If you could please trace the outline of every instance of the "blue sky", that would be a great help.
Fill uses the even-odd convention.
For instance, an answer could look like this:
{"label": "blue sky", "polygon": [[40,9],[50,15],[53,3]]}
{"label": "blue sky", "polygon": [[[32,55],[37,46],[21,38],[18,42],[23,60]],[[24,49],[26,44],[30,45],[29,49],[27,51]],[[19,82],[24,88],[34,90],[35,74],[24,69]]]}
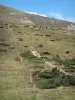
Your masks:
{"label": "blue sky", "polygon": [[57,18],[58,19],[67,20],[75,22],[75,0],[0,0],[0,4],[1,4],[11,7],[18,9],[22,11],[36,14],[44,15],[50,17]]}

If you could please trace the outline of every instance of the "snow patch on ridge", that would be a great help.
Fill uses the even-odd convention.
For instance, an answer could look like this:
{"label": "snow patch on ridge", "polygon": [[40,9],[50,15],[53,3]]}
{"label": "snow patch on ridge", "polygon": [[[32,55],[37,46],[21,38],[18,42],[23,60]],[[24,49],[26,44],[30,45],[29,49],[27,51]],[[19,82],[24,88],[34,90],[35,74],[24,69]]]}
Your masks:
{"label": "snow patch on ridge", "polygon": [[43,14],[39,14],[35,12],[25,12],[27,13],[37,15],[44,17],[49,17],[47,15]]}

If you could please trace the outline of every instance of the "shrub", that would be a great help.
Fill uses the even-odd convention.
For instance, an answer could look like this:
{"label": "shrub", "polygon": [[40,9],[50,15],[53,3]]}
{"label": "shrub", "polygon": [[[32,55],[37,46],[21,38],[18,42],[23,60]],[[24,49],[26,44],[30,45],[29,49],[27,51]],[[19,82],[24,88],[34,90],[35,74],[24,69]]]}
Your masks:
{"label": "shrub", "polygon": [[[56,86],[57,85],[53,84],[54,80],[52,79],[47,80],[49,79],[41,79],[40,81],[39,79],[36,85],[38,88],[44,89],[55,88]],[[50,83],[51,83],[51,84],[50,85]]]}
{"label": "shrub", "polygon": [[62,60],[58,54],[57,54],[55,58],[51,59],[53,60],[59,64],[61,65],[65,65],[64,66],[65,71],[70,72],[75,72],[75,58],[70,59],[66,59],[65,61]]}
{"label": "shrub", "polygon": [[20,58],[18,56],[14,59],[17,61],[20,61]]}
{"label": "shrub", "polygon": [[61,80],[61,84],[65,86],[74,85],[75,85],[75,77],[67,75],[68,76],[66,76]]}
{"label": "shrub", "polygon": [[47,37],[51,37],[51,35],[44,35]]}
{"label": "shrub", "polygon": [[32,76],[37,76],[40,72],[41,71],[36,71],[32,73]]}
{"label": "shrub", "polygon": [[69,60],[68,59],[66,60],[65,61],[64,63],[66,67],[67,66],[75,65],[75,58]]}
{"label": "shrub", "polygon": [[51,53],[47,52],[43,52],[43,54],[45,54],[49,55]]}
{"label": "shrub", "polygon": [[21,38],[19,38],[19,41],[23,41],[23,39]]}
{"label": "shrub", "polygon": [[10,45],[2,42],[1,44],[0,42],[0,46],[10,46]]}
{"label": "shrub", "polygon": [[27,47],[29,46],[25,46],[23,47]]}
{"label": "shrub", "polygon": [[65,86],[71,86],[69,85],[75,86],[75,77],[73,76],[63,74],[65,73],[59,72],[60,71],[56,69],[58,68],[53,68],[52,71],[47,71],[47,70],[43,72],[41,72],[38,76],[37,81],[36,85],[37,83],[37,87],[44,89],[53,88],[55,88],[62,85]]}
{"label": "shrub", "polygon": [[64,66],[65,71],[70,72],[74,72],[75,70],[75,58],[69,60],[68,59],[64,61],[64,62],[65,68]]}
{"label": "shrub", "polygon": [[57,76],[58,74],[59,76],[59,70],[56,69],[58,68],[53,68],[52,71],[48,70],[46,70],[39,74],[39,77],[42,78],[47,78],[45,79],[49,78],[53,78]]}
{"label": "shrub", "polygon": [[64,61],[60,58],[61,57],[57,54],[55,58],[53,58],[54,61],[59,63],[60,65],[64,64]]}
{"label": "shrub", "polygon": [[34,35],[38,35],[40,34],[36,34]]}
{"label": "shrub", "polygon": [[56,67],[52,69],[52,73],[56,75],[60,74],[59,73],[59,69],[58,71],[57,67]]}
{"label": "shrub", "polygon": [[53,39],[51,40],[49,41],[56,41]]}
{"label": "shrub", "polygon": [[68,54],[71,52],[69,51],[64,52],[67,54]]}
{"label": "shrub", "polygon": [[56,75],[48,71],[45,71],[39,74],[40,79],[41,78],[50,79],[48,78],[52,78]]}
{"label": "shrub", "polygon": [[38,47],[42,48],[43,46],[43,44],[39,44]]}
{"label": "shrub", "polygon": [[54,79],[54,83],[57,87],[60,86],[61,86],[61,79],[57,78]]}
{"label": "shrub", "polygon": [[18,33],[22,33],[20,30]]}

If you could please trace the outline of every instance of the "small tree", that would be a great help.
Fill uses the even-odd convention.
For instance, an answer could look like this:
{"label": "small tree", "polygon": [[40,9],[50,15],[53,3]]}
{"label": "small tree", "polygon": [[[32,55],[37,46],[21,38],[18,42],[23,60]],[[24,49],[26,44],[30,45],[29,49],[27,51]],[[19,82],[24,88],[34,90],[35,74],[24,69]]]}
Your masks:
{"label": "small tree", "polygon": [[52,69],[52,73],[56,75],[60,74],[59,73],[59,69],[58,71],[57,67],[56,67]]}

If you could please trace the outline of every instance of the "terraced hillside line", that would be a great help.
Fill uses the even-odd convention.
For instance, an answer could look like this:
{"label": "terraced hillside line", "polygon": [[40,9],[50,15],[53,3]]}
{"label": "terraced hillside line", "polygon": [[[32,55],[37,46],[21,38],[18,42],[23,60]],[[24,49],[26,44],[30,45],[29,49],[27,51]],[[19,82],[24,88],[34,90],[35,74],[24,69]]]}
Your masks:
{"label": "terraced hillside line", "polygon": [[[13,31],[10,27],[8,23],[8,29],[12,35],[12,36],[14,43],[16,51],[17,54],[20,59],[20,61],[23,67],[23,71],[24,69],[26,73],[27,71],[25,70],[27,70],[24,65],[23,58],[21,57],[19,52],[17,46],[13,32]],[[39,100],[39,96],[37,95],[39,95],[37,90],[37,93],[36,91],[36,87],[33,81],[31,71],[29,74],[30,79],[30,83],[33,83],[33,91],[35,92],[36,92],[36,98],[38,100]],[[25,88],[27,88],[26,85]],[[27,75],[28,77],[28,72]],[[24,77],[25,79],[25,74]]]}
{"label": "terraced hillside line", "polygon": [[44,59],[46,65],[48,65],[52,67],[53,68],[57,67]]}
{"label": "terraced hillside line", "polygon": [[[72,75],[71,74],[66,72],[62,69],[57,67],[56,65],[54,65],[50,62],[45,60],[46,59],[41,59],[45,61],[43,62],[47,65],[48,65],[53,68],[55,68],[56,66],[57,68],[59,71],[65,73],[63,74],[67,75],[74,76]],[[43,57],[31,46],[30,45],[31,52],[33,55],[39,58]],[[42,69],[42,71],[43,71],[43,70]]]}
{"label": "terraced hillside line", "polygon": [[[23,68],[23,71],[26,70],[22,57],[21,57],[19,52],[17,46],[13,32],[12,28],[11,30],[9,23],[8,26],[8,33],[9,31],[12,35],[13,40],[15,47],[16,50],[14,51],[16,52],[18,57],[20,60],[21,64]],[[24,77],[25,79],[25,74]],[[27,87],[26,85],[25,88]],[[25,73],[25,72],[24,71],[24,73]],[[28,76],[28,75],[27,74],[27,76]]]}
{"label": "terraced hillside line", "polygon": [[29,75],[30,79],[30,84],[34,85],[33,86],[33,90],[35,94],[36,92],[36,99],[39,100],[39,95],[40,89],[37,89],[35,84],[34,84],[31,71],[30,71]]}
{"label": "terraced hillside line", "polygon": [[33,90],[34,92],[38,90],[36,87],[36,86],[33,81],[32,74],[31,70],[29,74],[30,80],[30,84],[33,84]]}

